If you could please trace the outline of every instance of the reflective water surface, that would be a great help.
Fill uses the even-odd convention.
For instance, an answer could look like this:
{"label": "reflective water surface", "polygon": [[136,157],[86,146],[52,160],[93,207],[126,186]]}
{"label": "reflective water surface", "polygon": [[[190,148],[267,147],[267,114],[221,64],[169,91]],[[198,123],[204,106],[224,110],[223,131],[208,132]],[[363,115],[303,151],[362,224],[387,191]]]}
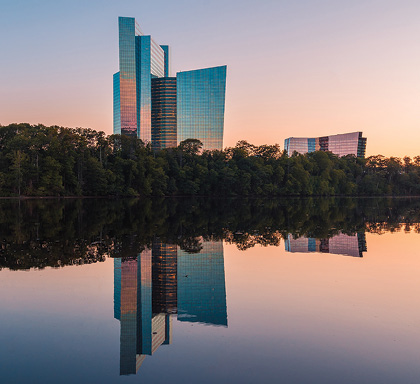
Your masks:
{"label": "reflective water surface", "polygon": [[420,309],[418,303],[420,296],[420,199],[295,199],[273,200],[230,199],[90,200],[0,200],[0,377],[2,383],[106,383],[127,382],[160,383],[420,383]]}

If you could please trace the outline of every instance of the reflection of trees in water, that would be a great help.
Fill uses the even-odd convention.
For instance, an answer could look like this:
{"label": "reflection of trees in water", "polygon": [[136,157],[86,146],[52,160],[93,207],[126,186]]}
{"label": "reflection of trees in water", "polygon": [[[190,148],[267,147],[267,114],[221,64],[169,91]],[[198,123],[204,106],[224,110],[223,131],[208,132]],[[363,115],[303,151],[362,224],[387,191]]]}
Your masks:
{"label": "reflection of trees in water", "polygon": [[291,233],[295,237],[328,238],[340,233],[352,235],[366,231],[376,233],[403,231],[414,231],[420,233],[420,199],[369,199],[309,198],[304,199],[147,199],[99,200],[95,199],[63,200],[0,200],[0,268],[21,269],[52,267],[99,262],[108,257],[130,257],[139,253],[146,247],[151,247],[153,240],[158,236],[161,242],[175,244],[190,253],[200,252],[203,240],[223,240],[237,245],[239,249],[245,249],[258,245],[277,245]]}
{"label": "reflection of trees in water", "polygon": [[398,232],[403,231],[408,233],[411,232],[420,233],[420,224],[418,223],[405,222],[400,224],[396,223],[378,222],[372,223],[366,223],[366,230],[371,233],[382,234],[389,232]]}
{"label": "reflection of trees in water", "polygon": [[107,246],[96,243],[88,244],[84,241],[74,244],[63,244],[53,241],[43,241],[39,242],[31,241],[22,243],[8,243],[2,242],[0,250],[0,269],[4,267],[16,270],[35,268],[42,269],[46,267],[50,267],[57,268],[68,265],[82,265],[105,261],[107,253]]}
{"label": "reflection of trees in water", "polygon": [[253,247],[256,245],[269,246],[280,246],[280,240],[283,239],[283,235],[279,231],[271,232],[269,230],[264,233],[244,233],[238,232],[234,233],[227,230],[224,239],[229,243],[237,245],[238,249],[243,250]]}

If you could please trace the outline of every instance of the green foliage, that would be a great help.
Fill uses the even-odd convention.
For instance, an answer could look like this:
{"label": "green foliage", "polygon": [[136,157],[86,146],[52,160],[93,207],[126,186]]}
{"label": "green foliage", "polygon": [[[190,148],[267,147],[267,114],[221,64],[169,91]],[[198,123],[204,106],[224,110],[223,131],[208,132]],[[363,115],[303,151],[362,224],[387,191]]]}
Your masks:
{"label": "green foliage", "polygon": [[239,141],[236,146],[222,151],[202,151],[203,144],[197,139],[186,139],[178,147],[153,152],[150,146],[135,138],[117,135],[107,136],[103,133],[89,129],[23,124],[12,124],[8,126],[0,126],[0,196],[194,196],[317,196],[350,195],[368,196],[375,195],[420,195],[420,157],[399,159],[394,157],[386,158],[380,155],[362,159],[351,156],[338,157],[331,153],[318,151],[304,155],[296,153],[289,157],[276,145],[256,146],[245,141]]}

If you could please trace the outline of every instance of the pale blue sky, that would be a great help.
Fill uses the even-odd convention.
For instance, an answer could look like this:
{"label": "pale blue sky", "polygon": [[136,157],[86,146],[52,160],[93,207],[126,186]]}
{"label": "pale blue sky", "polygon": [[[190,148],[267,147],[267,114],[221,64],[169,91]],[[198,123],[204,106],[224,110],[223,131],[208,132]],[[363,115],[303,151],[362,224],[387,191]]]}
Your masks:
{"label": "pale blue sky", "polygon": [[112,133],[112,74],[118,70],[117,16],[131,16],[136,18],[146,34],[151,34],[157,42],[172,46],[172,72],[228,64],[225,145],[233,146],[237,140],[246,139],[256,144],[281,143],[287,136],[314,136],[362,130],[368,138],[367,153],[402,156],[419,154],[420,132],[420,2],[407,0],[332,1],[328,0],[287,1],[253,0],[171,1],[167,0],[141,1],[71,1],[0,0],[0,123],[24,122],[90,127]]}

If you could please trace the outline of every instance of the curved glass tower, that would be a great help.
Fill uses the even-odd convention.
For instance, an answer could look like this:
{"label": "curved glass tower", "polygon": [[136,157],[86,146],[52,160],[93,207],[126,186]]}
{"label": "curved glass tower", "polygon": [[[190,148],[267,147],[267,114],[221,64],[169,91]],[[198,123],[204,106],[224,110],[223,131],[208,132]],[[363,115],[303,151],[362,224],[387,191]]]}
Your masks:
{"label": "curved glass tower", "polygon": [[137,92],[137,83],[136,62],[138,55],[136,51],[136,37],[142,35],[141,31],[134,18],[125,18],[119,17],[119,65],[120,71],[114,75],[114,134],[118,133],[132,136],[136,136],[138,131],[137,122],[137,100],[136,96]]}
{"label": "curved glass tower", "polygon": [[190,138],[199,139],[203,144],[203,150],[219,150],[223,149],[223,138],[224,122],[225,100],[226,80],[227,66],[218,67],[177,73],[177,106],[178,116],[177,118],[178,144],[182,141]]}

